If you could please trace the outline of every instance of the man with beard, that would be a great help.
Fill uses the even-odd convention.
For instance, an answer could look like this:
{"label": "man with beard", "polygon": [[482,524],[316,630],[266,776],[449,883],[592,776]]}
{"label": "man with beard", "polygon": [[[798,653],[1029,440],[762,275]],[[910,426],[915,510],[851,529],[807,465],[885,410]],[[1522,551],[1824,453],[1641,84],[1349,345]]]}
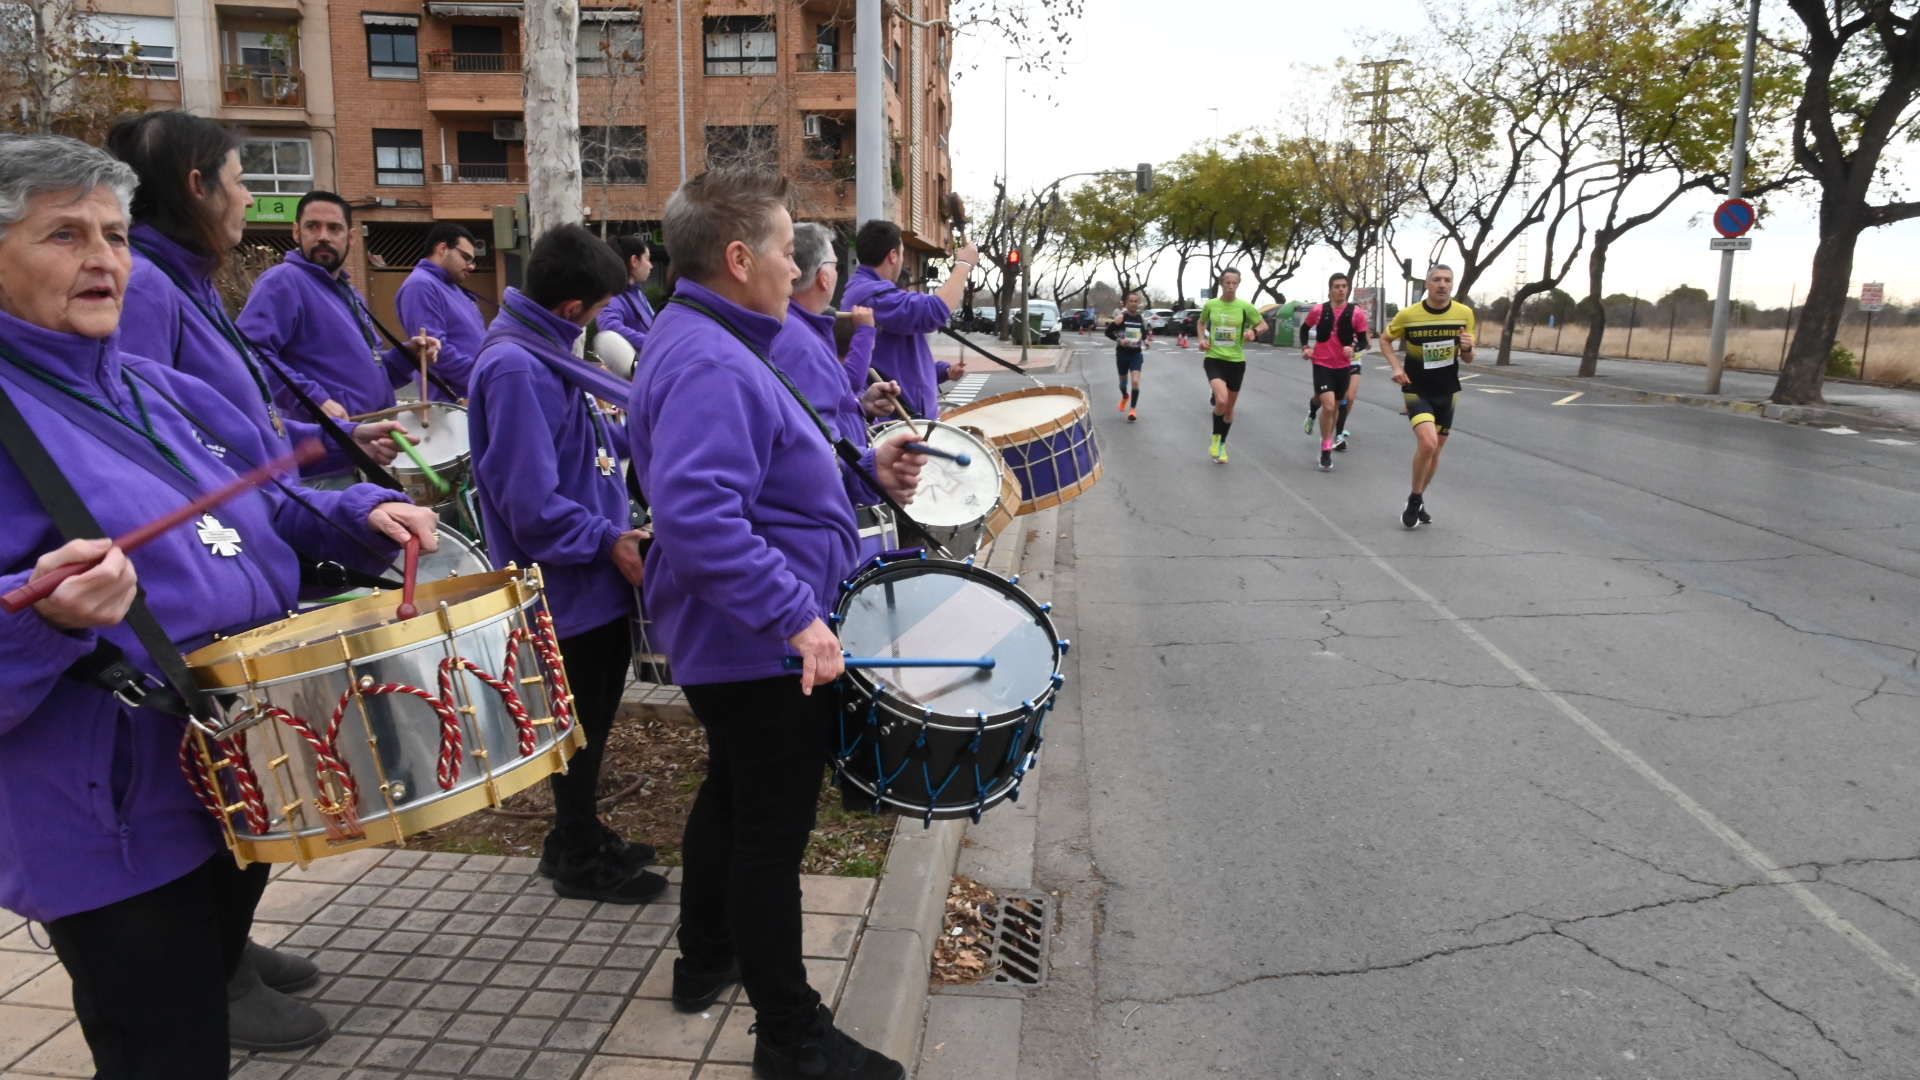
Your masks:
{"label": "man with beard", "polygon": [[[424,335],[411,338],[406,348],[383,349],[364,299],[348,278],[344,264],[353,242],[351,206],[336,193],[315,190],[303,196],[297,205],[295,231],[299,248],[260,276],[236,324],[252,345],[310,384],[301,388],[331,414],[342,419],[391,407],[396,403],[394,388],[410,381],[418,372],[417,350],[425,350],[429,364],[437,358],[439,339]],[[295,408],[293,397],[283,387],[276,391],[281,408]]]}

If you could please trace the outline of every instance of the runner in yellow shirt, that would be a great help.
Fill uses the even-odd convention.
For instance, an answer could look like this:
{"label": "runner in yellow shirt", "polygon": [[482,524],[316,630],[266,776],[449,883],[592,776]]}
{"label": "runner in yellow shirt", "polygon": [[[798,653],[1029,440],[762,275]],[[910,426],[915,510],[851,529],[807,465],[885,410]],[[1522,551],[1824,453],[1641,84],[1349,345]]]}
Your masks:
{"label": "runner in yellow shirt", "polygon": [[[1458,362],[1473,363],[1476,320],[1471,307],[1452,299],[1453,271],[1443,263],[1429,269],[1423,302],[1396,312],[1381,340],[1382,350],[1392,369],[1394,382],[1402,386],[1406,410],[1417,440],[1412,465],[1412,491],[1399,519],[1405,528],[1414,529],[1431,522],[1423,497],[1431,482],[1453,422],[1454,406],[1460,387]],[[1396,344],[1404,347],[1407,356],[1403,361]]]}
{"label": "runner in yellow shirt", "polygon": [[1203,304],[1198,323],[1198,332],[1213,401],[1213,435],[1209,456],[1219,465],[1229,461],[1226,445],[1246,367],[1243,343],[1252,341],[1267,325],[1257,308],[1236,296],[1241,277],[1239,270],[1229,269],[1221,273],[1219,281],[1220,295]]}

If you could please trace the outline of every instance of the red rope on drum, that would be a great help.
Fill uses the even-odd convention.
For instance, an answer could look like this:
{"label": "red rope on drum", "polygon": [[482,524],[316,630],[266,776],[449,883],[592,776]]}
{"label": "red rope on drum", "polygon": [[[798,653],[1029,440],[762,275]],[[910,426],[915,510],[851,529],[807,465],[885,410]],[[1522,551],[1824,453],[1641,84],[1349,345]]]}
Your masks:
{"label": "red rope on drum", "polygon": [[536,651],[557,691],[552,697],[553,712],[557,733],[564,733],[571,729],[573,697],[561,657],[553,621],[549,612],[543,609],[536,616],[538,629],[533,639]]}
{"label": "red rope on drum", "polygon": [[[510,633],[502,675],[496,677],[482,669],[469,658],[452,655],[441,662],[439,676],[443,694],[450,703],[452,699],[451,671],[456,668],[468,672],[493,689],[499,694],[516,726],[519,753],[523,757],[531,755],[536,747],[536,730],[513,683],[517,670],[517,649]],[[459,770],[456,763],[452,774],[457,778]],[[442,788],[451,786],[443,780]]]}
{"label": "red rope on drum", "polygon": [[[324,736],[314,731],[304,720],[277,706],[269,706],[265,711],[266,716],[285,725],[303,738],[313,750],[316,759],[317,803],[329,835],[341,838],[364,836],[355,814],[357,787],[349,769],[337,756],[334,746],[346,707],[354,692],[350,689],[342,694],[332,713],[328,729]],[[340,782],[341,796],[337,802],[330,799],[326,787],[326,776],[330,773]]]}
{"label": "red rope on drum", "polygon": [[[271,820],[262,789],[245,750],[245,732],[227,740],[209,739],[210,748],[224,754],[227,764],[232,768],[248,826],[256,834],[264,834],[270,830]],[[209,762],[204,765],[194,752],[192,727],[188,726],[183,732],[178,763],[197,798],[215,819],[225,824],[228,816]]]}

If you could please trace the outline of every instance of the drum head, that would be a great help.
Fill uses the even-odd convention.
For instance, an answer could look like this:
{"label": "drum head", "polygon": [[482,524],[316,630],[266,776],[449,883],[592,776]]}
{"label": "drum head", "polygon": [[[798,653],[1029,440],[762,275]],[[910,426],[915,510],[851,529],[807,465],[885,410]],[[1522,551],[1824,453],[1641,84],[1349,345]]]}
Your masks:
{"label": "drum head", "polygon": [[[955,527],[978,523],[993,511],[1002,494],[1002,473],[998,453],[976,436],[947,424],[935,423],[929,436],[924,423],[913,426],[916,436],[935,448],[970,456],[970,463],[964,466],[944,458],[930,457],[921,472],[919,486],[908,512],[913,519],[928,526]],[[872,440],[875,445],[892,438],[907,427],[898,421],[876,428]]]}
{"label": "drum head", "polygon": [[[465,460],[470,451],[467,410],[460,406],[443,402],[431,402],[426,404],[410,403],[356,418],[360,421],[393,419],[402,424],[414,446],[428,463],[438,468]],[[401,454],[389,467],[396,475],[419,476],[422,472],[409,455]]]}
{"label": "drum head", "polygon": [[872,685],[911,710],[929,709],[954,721],[983,714],[990,719],[1020,713],[1026,703],[1042,699],[1058,671],[1059,648],[1051,621],[1029,597],[998,577],[964,564],[935,560],[916,560],[883,565],[861,576],[841,602],[839,632],[843,647],[855,657],[993,657],[997,665],[990,671],[971,669],[868,669],[851,673],[856,680]]}
{"label": "drum head", "polygon": [[1029,388],[980,400],[942,414],[946,422],[980,430],[996,447],[1036,429],[1046,431],[1065,426],[1088,411],[1088,400],[1084,392],[1074,387],[1041,386]]}
{"label": "drum head", "polygon": [[[493,569],[488,559],[477,543],[454,529],[442,525],[437,529],[438,550],[431,553],[421,552],[417,580],[422,583],[443,580],[453,576],[485,573]],[[390,574],[396,581],[404,577],[404,554],[394,561]]]}

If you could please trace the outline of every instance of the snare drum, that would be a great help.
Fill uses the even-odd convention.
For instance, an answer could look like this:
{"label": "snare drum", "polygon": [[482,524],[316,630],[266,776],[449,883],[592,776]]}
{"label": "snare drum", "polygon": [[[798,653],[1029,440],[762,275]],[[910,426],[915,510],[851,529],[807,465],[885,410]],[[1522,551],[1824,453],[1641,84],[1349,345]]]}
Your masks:
{"label": "snare drum", "polygon": [[182,766],[240,862],[307,861],[376,844],[393,843],[502,801],[560,770],[586,739],[572,716],[572,700],[537,569],[464,574],[417,586],[418,617],[396,619],[397,592],[379,592],[215,641],[185,658],[199,686],[224,704],[219,718],[190,723],[182,750]]}
{"label": "snare drum", "polygon": [[[437,527],[438,547],[434,552],[421,552],[416,580],[422,584],[461,575],[483,574],[492,570],[492,566],[478,544],[444,524]],[[370,595],[374,590],[371,585],[300,605],[304,611]],[[404,578],[404,555],[398,556],[382,576],[396,589]]]}
{"label": "snare drum", "polygon": [[[929,435],[926,421],[910,425],[915,437],[938,449],[970,456],[966,467],[945,458],[930,456],[922,470],[919,485],[908,513],[956,559],[963,559],[985,547],[1011,523],[1021,502],[1020,485],[997,451],[985,439],[948,423],[935,422]],[[875,427],[870,440],[876,445],[910,427],[900,420]]]}
{"label": "snare drum", "polygon": [[1059,667],[1069,644],[1058,638],[1047,611],[1013,583],[967,563],[912,558],[877,562],[846,586],[833,618],[844,649],[857,656],[992,656],[996,665],[989,671],[945,669],[852,669],[843,677],[834,756],[843,779],[877,801],[926,819],[979,815],[1003,799],[1016,799],[1024,774],[1037,764],[1042,722],[1063,680]]}
{"label": "snare drum", "polygon": [[1065,503],[1094,486],[1102,474],[1101,457],[1092,424],[1089,400],[1084,390],[1063,386],[1036,386],[979,400],[943,414],[943,422],[978,431],[1000,454],[1020,485],[1022,500],[1016,513],[1023,515]]}
{"label": "snare drum", "polygon": [[463,406],[442,402],[431,402],[426,404],[407,403],[354,418],[355,422],[399,420],[405,428],[410,442],[447,486],[443,490],[433,484],[412,457],[403,452],[388,467],[409,497],[417,504],[441,509],[442,505],[455,500],[471,475],[471,465],[467,410]]}

